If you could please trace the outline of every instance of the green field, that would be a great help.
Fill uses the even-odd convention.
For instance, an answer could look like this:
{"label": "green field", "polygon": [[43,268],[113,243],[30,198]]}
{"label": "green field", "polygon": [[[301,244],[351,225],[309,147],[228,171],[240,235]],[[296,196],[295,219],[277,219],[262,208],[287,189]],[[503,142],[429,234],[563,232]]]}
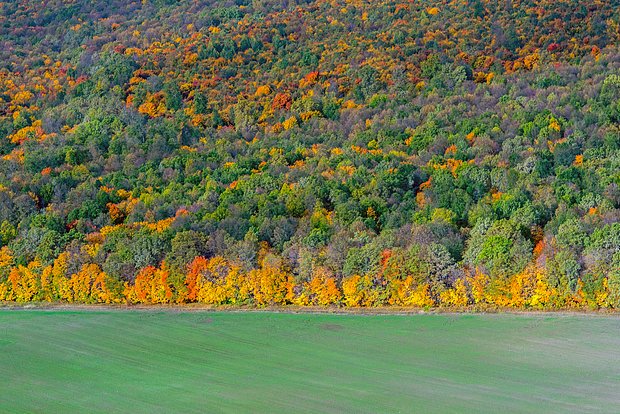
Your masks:
{"label": "green field", "polygon": [[13,310],[0,312],[0,413],[174,413],[395,413],[620,412],[620,321],[617,317],[544,315],[401,315],[381,316],[310,314],[181,312],[167,311],[74,311]]}

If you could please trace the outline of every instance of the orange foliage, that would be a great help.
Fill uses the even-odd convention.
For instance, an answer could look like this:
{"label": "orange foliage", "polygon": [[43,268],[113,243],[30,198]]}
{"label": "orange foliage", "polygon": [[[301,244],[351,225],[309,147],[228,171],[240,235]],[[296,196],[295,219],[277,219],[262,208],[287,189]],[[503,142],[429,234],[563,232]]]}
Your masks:
{"label": "orange foliage", "polygon": [[279,93],[275,95],[275,96],[272,103],[272,108],[273,110],[284,109],[289,110],[292,104],[292,100],[290,96],[291,95]]}
{"label": "orange foliage", "polygon": [[321,306],[327,306],[337,304],[341,301],[342,294],[336,283],[336,281],[333,277],[329,276],[327,270],[320,268],[315,274],[308,284],[307,282],[304,287],[304,293],[300,296],[307,299],[298,300],[297,304],[307,305],[309,304]]}
{"label": "orange foliage", "polygon": [[138,274],[135,279],[134,285],[125,284],[125,296],[127,300],[133,303],[147,303],[158,304],[171,303],[173,300],[173,295],[171,287],[168,281],[169,272],[165,264],[160,269],[153,266],[149,266],[141,270]]}
{"label": "orange foliage", "polygon": [[583,155],[580,154],[575,156],[574,165],[577,166],[582,166],[583,164]]}
{"label": "orange foliage", "polygon": [[154,118],[161,116],[167,113],[167,109],[165,103],[164,94],[160,92],[155,94],[149,94],[145,102],[138,107],[138,111],[143,114],[147,115]]}
{"label": "orange foliage", "polygon": [[99,303],[118,303],[122,300],[114,286],[119,284],[118,283],[101,270],[98,265],[94,264],[89,265],[83,265],[88,269],[84,270],[93,274],[91,290],[91,297],[94,302]]}

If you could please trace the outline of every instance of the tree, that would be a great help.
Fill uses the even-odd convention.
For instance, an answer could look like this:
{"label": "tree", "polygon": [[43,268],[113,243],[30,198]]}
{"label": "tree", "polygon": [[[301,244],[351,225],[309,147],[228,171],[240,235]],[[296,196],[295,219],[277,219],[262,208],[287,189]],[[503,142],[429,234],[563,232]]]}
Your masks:
{"label": "tree", "polygon": [[172,269],[176,269],[180,271],[185,271],[185,267],[196,257],[206,256],[210,253],[208,245],[208,238],[205,234],[191,230],[186,231],[181,231],[177,233],[172,240],[170,246],[170,251],[167,256],[167,261]]}
{"label": "tree", "polygon": [[5,246],[9,244],[12,240],[16,238],[17,234],[17,230],[15,228],[11,223],[4,219],[0,225],[0,245]]}
{"label": "tree", "polygon": [[465,254],[465,259],[471,266],[480,266],[487,270],[492,278],[505,278],[522,270],[530,260],[532,253],[532,246],[530,241],[524,238],[520,230],[508,220],[503,219],[492,222],[488,220],[482,220],[477,223],[472,230]]}

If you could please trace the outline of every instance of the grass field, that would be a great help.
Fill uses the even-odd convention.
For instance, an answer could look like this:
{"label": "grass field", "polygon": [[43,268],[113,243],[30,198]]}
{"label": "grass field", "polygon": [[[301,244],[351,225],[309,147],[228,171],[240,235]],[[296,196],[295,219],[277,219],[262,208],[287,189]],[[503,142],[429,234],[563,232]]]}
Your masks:
{"label": "grass field", "polygon": [[451,315],[377,316],[313,314],[183,312],[157,311],[73,311],[13,310],[0,312],[0,413],[357,413],[481,413],[620,412],[620,319],[614,317],[545,315]]}

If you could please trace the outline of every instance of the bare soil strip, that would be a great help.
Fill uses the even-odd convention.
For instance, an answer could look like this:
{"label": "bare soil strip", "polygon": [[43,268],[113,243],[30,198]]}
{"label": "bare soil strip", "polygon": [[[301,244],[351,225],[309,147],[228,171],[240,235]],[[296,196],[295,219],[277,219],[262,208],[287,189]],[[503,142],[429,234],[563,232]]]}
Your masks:
{"label": "bare soil strip", "polygon": [[462,309],[442,308],[423,309],[419,308],[386,307],[368,308],[281,306],[255,307],[227,306],[213,306],[197,304],[169,305],[157,305],[97,304],[31,303],[19,303],[5,302],[0,304],[0,311],[7,310],[34,310],[57,311],[113,311],[158,312],[183,313],[188,312],[215,312],[238,313],[275,313],[298,314],[387,315],[415,315],[426,314],[449,315],[482,314],[488,315],[499,314],[534,316],[587,316],[620,317],[620,312],[613,310],[548,310],[550,311],[487,308],[466,308]]}

